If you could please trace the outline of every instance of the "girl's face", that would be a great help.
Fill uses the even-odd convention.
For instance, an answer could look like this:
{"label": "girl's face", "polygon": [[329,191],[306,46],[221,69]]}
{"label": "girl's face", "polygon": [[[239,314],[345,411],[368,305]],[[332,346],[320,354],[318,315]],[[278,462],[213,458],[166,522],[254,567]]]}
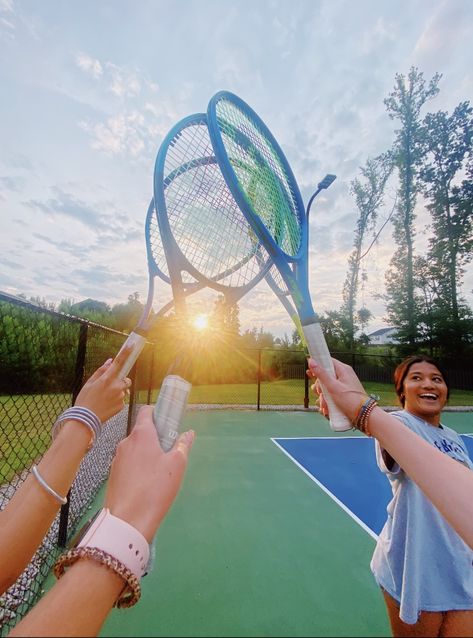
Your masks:
{"label": "girl's face", "polygon": [[442,375],[435,365],[425,362],[411,364],[403,383],[403,391],[405,398],[404,408],[411,413],[423,419],[433,425],[439,425],[440,421],[440,414],[447,400],[448,389]]}

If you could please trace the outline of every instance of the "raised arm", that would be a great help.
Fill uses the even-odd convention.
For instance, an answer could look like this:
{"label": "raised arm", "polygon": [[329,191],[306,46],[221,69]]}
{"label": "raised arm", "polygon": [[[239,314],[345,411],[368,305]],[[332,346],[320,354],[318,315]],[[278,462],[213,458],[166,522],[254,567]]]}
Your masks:
{"label": "raised arm", "polygon": [[[166,453],[161,449],[152,418],[152,408],[146,405],[139,412],[136,424],[131,434],[119,444],[116,456],[113,462],[104,505],[115,518],[133,527],[139,541],[142,534],[144,544],[151,542],[158,528],[178,493],[187,465],[188,454],[193,442],[194,434],[191,430],[182,434],[171,451]],[[76,560],[52,588],[13,630],[10,636],[96,636],[115,602],[122,596],[126,583],[118,573],[91,557]],[[117,549],[123,552],[123,548],[118,542]]]}
{"label": "raised arm", "polygon": [[[123,409],[125,393],[130,380],[119,379],[118,373],[122,358],[127,356],[126,351],[114,360],[110,360],[96,370],[83,387],[76,399],[75,407],[87,410],[83,413],[91,420],[91,427],[79,420],[66,417],[57,430],[57,435],[40,462],[17,491],[0,515],[0,594],[12,585],[27,565],[49,529],[61,505],[61,499],[65,498],[77,473],[79,466],[90,445],[94,435],[92,426],[100,428],[102,423]],[[96,415],[95,420],[91,414]]]}
{"label": "raised arm", "polygon": [[[372,409],[368,419],[369,431],[399,464],[403,469],[425,494],[468,545],[473,549],[473,471],[441,452],[425,441],[395,418],[377,406]],[[351,367],[334,359],[336,378],[332,379],[325,371],[310,359],[308,374],[326,386],[336,404],[352,422],[356,422],[360,407],[367,395],[357,376]],[[327,417],[328,409],[322,394],[320,404],[322,413]],[[312,388],[319,394],[319,387],[316,382]]]}

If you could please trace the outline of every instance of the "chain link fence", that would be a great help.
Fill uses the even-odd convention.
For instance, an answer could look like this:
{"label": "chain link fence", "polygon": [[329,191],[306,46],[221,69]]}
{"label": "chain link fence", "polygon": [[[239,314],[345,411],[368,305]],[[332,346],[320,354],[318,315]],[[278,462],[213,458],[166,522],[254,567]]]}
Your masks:
{"label": "chain link fence", "polygon": [[[36,306],[24,300],[0,292],[0,511],[27,477],[33,464],[37,464],[50,445],[52,423],[61,412],[72,405],[85,380],[108,358],[116,354],[126,338],[126,334],[74,317]],[[169,370],[169,361],[163,352],[158,354],[152,344],[147,344],[132,374],[133,383],[129,403],[121,412],[105,424],[96,444],[83,460],[66,505],[62,507],[47,535],[28,566],[15,583],[0,599],[0,635],[5,636],[40,597],[44,580],[62,549],[76,532],[79,522],[90,507],[107,476],[117,445],[132,428],[139,404],[155,402],[163,378]],[[189,402],[189,409],[243,408],[264,409],[307,409],[315,406],[315,397],[310,391],[306,371],[306,359],[303,350],[263,349],[237,350],[230,346],[213,360],[207,360],[211,353],[197,353],[193,361],[191,379],[193,386]],[[362,381],[374,381],[391,384],[393,369],[400,359],[392,355],[386,356],[365,354],[333,353],[336,357],[353,366]],[[473,389],[472,370],[466,366],[450,374],[453,387]]]}

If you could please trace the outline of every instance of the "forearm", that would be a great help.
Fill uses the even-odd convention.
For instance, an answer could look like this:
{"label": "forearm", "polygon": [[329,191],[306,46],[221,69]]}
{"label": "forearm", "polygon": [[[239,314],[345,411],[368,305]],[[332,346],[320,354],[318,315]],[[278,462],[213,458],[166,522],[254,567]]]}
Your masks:
{"label": "forearm", "polygon": [[468,545],[473,548],[473,518],[471,514],[471,503],[473,491],[473,471],[438,450],[411,430],[378,407],[372,411],[369,421],[369,431],[397,462],[407,474],[421,489]]}
{"label": "forearm", "polygon": [[[50,527],[60,507],[60,503],[44,489],[31,473],[14,495],[4,510],[0,514],[0,524],[2,539],[0,550],[0,592],[4,591],[12,584],[27,565]],[[41,476],[59,495],[66,496],[75,477],[80,464],[86,452],[90,439],[90,432],[79,423],[71,423],[64,426],[37,467]]]}
{"label": "forearm", "polygon": [[10,632],[9,636],[96,636],[107,616],[124,587],[124,581],[116,574],[93,560],[82,559],[69,568],[64,575],[14,629]]}

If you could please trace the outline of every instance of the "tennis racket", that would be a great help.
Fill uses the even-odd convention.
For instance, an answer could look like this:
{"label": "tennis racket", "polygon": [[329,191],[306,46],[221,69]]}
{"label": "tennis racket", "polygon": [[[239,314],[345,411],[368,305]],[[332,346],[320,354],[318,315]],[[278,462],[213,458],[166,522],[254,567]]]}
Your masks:
{"label": "tennis racket", "polygon": [[207,119],[205,114],[195,114],[185,118],[174,126],[163,141],[157,155],[154,174],[154,198],[160,232],[173,292],[174,302],[178,311],[185,298],[189,280],[203,287],[211,288],[224,295],[227,303],[234,304],[264,277],[272,263],[266,251],[261,249],[259,241],[234,199],[223,178],[208,135]]}
{"label": "tennis racket", "polygon": [[[271,264],[269,256],[260,248],[258,240],[233,198],[222,176],[209,139],[206,114],[197,114],[183,119],[175,125],[164,139],[157,154],[154,177],[154,197],[148,209],[145,231],[149,279],[147,300],[138,324],[122,347],[131,346],[131,351],[120,372],[121,377],[127,376],[142,350],[155,319],[175,305],[177,312],[185,312],[185,297],[206,287],[219,291],[230,305],[235,303],[264,277]],[[155,276],[171,284],[174,298],[157,313],[152,313]],[[153,218],[156,210],[158,226]]]}
{"label": "tennis racket", "polygon": [[[239,97],[227,91],[221,91],[211,98],[207,112],[209,133],[214,153],[228,187],[254,232],[272,259],[288,289],[301,323],[310,354],[317,362],[334,375],[333,363],[322,331],[319,318],[312,305],[308,283],[308,224],[299,188],[288,162],[274,137],[259,116]],[[350,422],[338,409],[329,395],[324,391],[329,407],[331,428],[336,431],[343,431],[353,428]]]}
{"label": "tennis racket", "polygon": [[[128,357],[124,362],[120,371],[120,378],[127,376],[140,354],[146,342],[148,334],[157,320],[171,310],[175,305],[175,300],[171,299],[157,310],[153,309],[155,294],[155,281],[156,277],[171,285],[171,281],[153,199],[152,198],[148,208],[145,224],[145,239],[147,256],[148,276],[148,291],[145,305],[138,323],[121,348],[131,346],[131,351]],[[179,290],[181,297],[181,311],[184,298],[201,290],[206,287],[206,283],[194,279],[188,273],[184,273]],[[213,282],[224,281],[249,260],[254,257],[246,255],[240,262],[236,261],[228,269],[214,275]],[[225,295],[228,302],[235,303],[239,297],[246,293],[246,287],[231,294],[231,289],[218,287],[220,291]],[[261,257],[260,262],[260,269],[268,268]],[[256,246],[253,250],[260,256]]]}

